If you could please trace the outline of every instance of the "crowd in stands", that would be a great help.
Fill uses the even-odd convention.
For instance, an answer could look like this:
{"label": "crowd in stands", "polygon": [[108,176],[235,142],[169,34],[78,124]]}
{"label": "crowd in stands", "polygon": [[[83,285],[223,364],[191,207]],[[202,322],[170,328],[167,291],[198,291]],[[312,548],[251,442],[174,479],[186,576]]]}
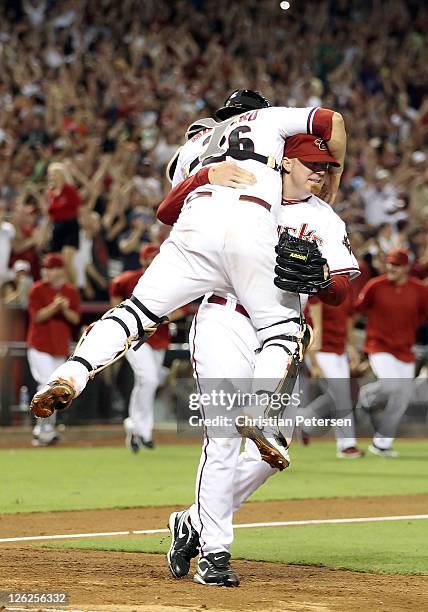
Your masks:
{"label": "crowd in stands", "polygon": [[278,0],[192,0],[99,0],[8,0],[0,6],[0,284],[4,301],[23,305],[32,279],[39,278],[41,257],[48,252],[61,252],[70,277],[78,286],[84,301],[108,301],[108,282],[121,271],[139,268],[139,251],[146,242],[162,242],[169,230],[156,221],[155,210],[169,188],[164,169],[193,119],[210,116],[232,90],[243,87],[260,90],[274,105],[331,107],[344,115],[349,141],[346,166],[336,208],[348,225],[352,246],[363,267],[362,281],[383,270],[384,253],[394,246],[411,250],[414,275],[428,280],[428,86],[424,37],[428,29],[428,6],[418,0],[308,0],[282,12]]}

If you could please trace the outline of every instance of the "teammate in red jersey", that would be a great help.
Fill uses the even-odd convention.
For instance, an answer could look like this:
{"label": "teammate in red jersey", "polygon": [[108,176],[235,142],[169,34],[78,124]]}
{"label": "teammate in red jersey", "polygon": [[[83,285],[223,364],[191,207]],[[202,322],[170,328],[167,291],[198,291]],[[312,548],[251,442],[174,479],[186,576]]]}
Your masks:
{"label": "teammate in red jersey", "polygon": [[[53,371],[65,361],[70,352],[70,344],[72,337],[72,328],[80,321],[80,297],[77,288],[70,283],[66,282],[66,273],[62,257],[54,252],[45,256],[42,262],[42,273],[43,279],[34,283],[29,294],[29,327],[27,337],[28,351],[27,356],[32,376],[38,384],[39,389],[45,385]],[[56,421],[56,413],[47,419],[38,419],[33,431],[33,445],[42,446],[53,444],[58,441],[59,437],[55,427]]]}
{"label": "teammate in red jersey", "polygon": [[[126,357],[133,371],[134,377],[134,383],[129,406],[129,416],[123,421],[126,434],[126,444],[132,452],[137,453],[143,446],[150,449],[154,449],[153,434],[154,408],[155,393],[160,383],[165,353],[170,343],[170,335],[168,323],[158,327],[156,331],[137,351],[131,350],[127,352]],[[134,288],[148,266],[159,251],[159,247],[154,244],[147,244],[140,250],[140,261],[143,267],[139,270],[125,271],[113,280],[110,287],[111,306],[116,306],[131,295]],[[184,315],[184,310],[178,310],[169,317],[170,321],[180,318]]]}
{"label": "teammate in red jersey", "polygon": [[[349,382],[350,374],[350,368],[358,363],[359,359],[353,340],[353,315],[354,311],[350,293],[348,293],[341,305],[333,306],[311,297],[310,312],[314,327],[314,345],[319,337],[319,350],[307,352],[312,377],[323,379],[325,384],[325,392],[305,407],[304,414],[305,418],[330,416],[337,419],[347,419],[350,423],[343,426],[336,426],[334,430],[337,444],[337,458],[359,458],[364,455],[363,451],[357,447],[350,386]],[[332,400],[336,411],[332,414]]]}
{"label": "teammate in red jersey", "polygon": [[[410,262],[408,252],[402,249],[392,249],[387,256],[386,274],[370,280],[360,293],[356,306],[358,311],[367,315],[365,350],[369,357],[370,364],[379,381],[361,387],[359,402],[362,408],[369,412],[375,432],[372,443],[369,448],[370,452],[380,456],[395,457],[398,453],[391,447],[400,421],[406,411],[413,389],[412,380],[415,374],[415,356],[412,350],[418,327],[428,319],[428,289],[421,281],[409,276]],[[387,402],[382,414],[377,409],[379,404]]]}

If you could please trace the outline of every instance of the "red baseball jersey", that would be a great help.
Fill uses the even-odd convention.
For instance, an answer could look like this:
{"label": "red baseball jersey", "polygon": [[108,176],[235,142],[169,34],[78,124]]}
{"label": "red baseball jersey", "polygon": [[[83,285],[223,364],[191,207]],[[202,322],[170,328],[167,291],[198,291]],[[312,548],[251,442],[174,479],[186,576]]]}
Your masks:
{"label": "red baseball jersey", "polygon": [[75,312],[80,313],[80,296],[76,287],[71,284],[67,283],[56,289],[45,281],[41,280],[34,283],[29,294],[29,314],[30,320],[27,335],[27,344],[31,347],[54,356],[67,356],[70,352],[70,343],[72,339],[72,326],[60,312],[43,322],[37,322],[35,318],[38,311],[52,303],[56,295],[60,295],[66,297],[69,301],[69,308]]}
{"label": "red baseball jersey", "polygon": [[331,306],[322,302],[322,338],[320,351],[331,353],[335,353],[340,355],[344,353],[346,348],[347,333],[348,327],[348,321],[353,313],[353,309],[351,295],[348,293],[344,301],[339,306]]}
{"label": "red baseball jersey", "polygon": [[55,195],[52,190],[48,191],[48,209],[49,217],[55,222],[76,219],[78,212],[78,208],[83,203],[79,192],[73,185],[65,184],[59,194]]}
{"label": "red baseball jersey", "polygon": [[364,350],[369,354],[373,353],[386,352],[405,362],[411,362],[416,360],[411,348],[415,341],[417,329],[424,321],[428,320],[428,288],[419,280],[409,277],[404,284],[398,285],[391,282],[385,274],[369,281],[362,290],[357,300],[356,309],[367,315],[366,340]]}
{"label": "red baseball jersey", "polygon": [[[129,298],[138,282],[145,270],[145,267],[138,270],[128,271],[123,272],[112,281],[110,285],[110,297],[118,297],[123,300]],[[155,350],[167,349],[170,342],[170,334],[168,324],[164,324],[159,326],[157,330],[146,342]]]}

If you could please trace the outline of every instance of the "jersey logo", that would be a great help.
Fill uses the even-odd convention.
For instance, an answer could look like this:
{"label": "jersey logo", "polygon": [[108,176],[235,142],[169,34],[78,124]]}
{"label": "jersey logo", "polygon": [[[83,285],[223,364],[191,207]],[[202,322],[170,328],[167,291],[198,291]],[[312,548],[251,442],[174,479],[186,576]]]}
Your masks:
{"label": "jersey logo", "polygon": [[352,255],[352,248],[348,237],[345,233],[345,235],[343,239],[342,243],[348,251],[350,255],[351,253]]}
{"label": "jersey logo", "polygon": [[323,139],[319,138],[315,139],[314,143],[318,148],[318,149],[322,151],[326,151],[327,150],[327,146],[325,141]]}
{"label": "jersey logo", "polygon": [[295,227],[287,226],[278,226],[278,235],[280,235],[284,230],[295,236],[301,239],[314,242],[321,246],[325,240],[315,234],[316,230],[308,229],[308,223],[302,223],[299,229]]}

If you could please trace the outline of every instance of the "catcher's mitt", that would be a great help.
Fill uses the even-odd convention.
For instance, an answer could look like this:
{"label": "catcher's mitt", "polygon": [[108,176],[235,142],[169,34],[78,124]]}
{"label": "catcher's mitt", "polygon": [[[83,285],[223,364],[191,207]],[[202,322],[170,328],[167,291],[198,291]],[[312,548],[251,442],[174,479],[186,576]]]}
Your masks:
{"label": "catcher's mitt", "polygon": [[276,261],[274,282],[276,286],[283,290],[291,292],[312,295],[317,293],[332,283],[327,262],[327,261],[322,255],[316,243],[295,237],[284,231],[280,236],[278,244],[275,248],[277,255]]}

